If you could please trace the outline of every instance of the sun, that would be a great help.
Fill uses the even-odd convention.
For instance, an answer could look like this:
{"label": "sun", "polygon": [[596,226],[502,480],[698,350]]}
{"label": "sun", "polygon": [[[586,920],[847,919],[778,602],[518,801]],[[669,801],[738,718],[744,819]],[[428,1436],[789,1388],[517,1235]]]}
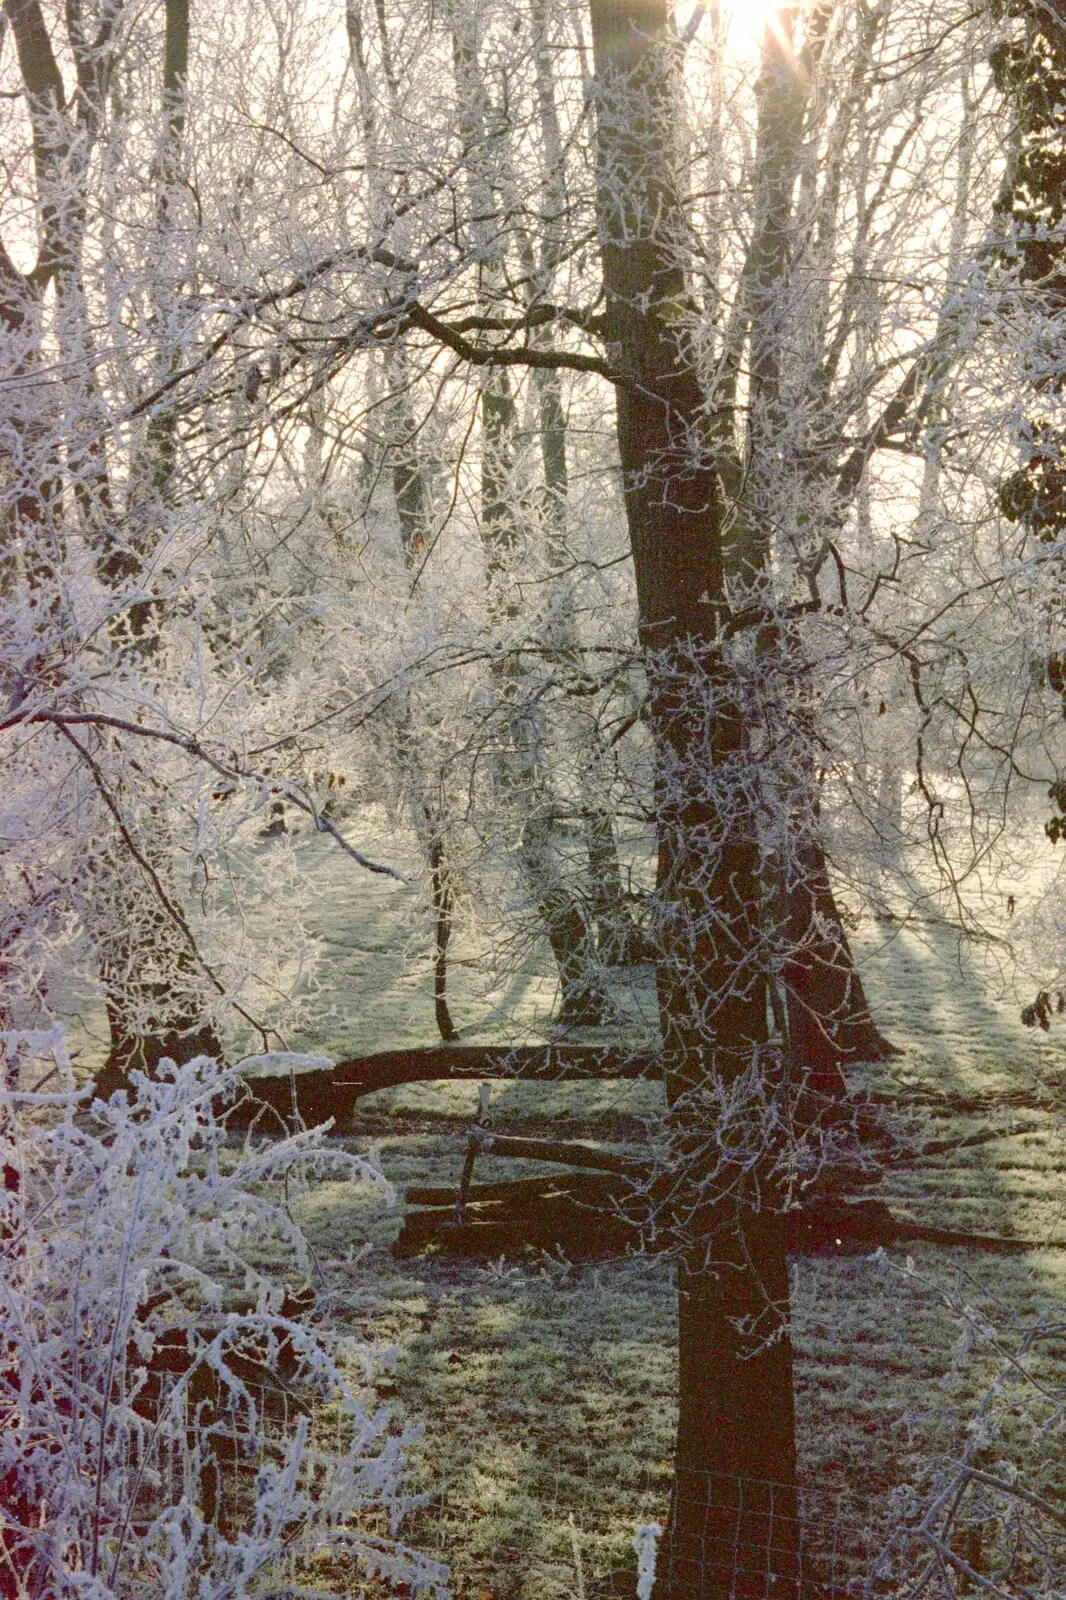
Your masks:
{"label": "sun", "polygon": [[731,51],[747,54],[759,45],[767,28],[772,28],[783,38],[791,34],[791,27],[785,19],[789,12],[794,19],[807,8],[803,2],[786,5],[779,0],[709,0],[696,0],[696,3],[679,4],[675,11],[675,26],[682,39],[691,39],[704,27],[714,26]]}

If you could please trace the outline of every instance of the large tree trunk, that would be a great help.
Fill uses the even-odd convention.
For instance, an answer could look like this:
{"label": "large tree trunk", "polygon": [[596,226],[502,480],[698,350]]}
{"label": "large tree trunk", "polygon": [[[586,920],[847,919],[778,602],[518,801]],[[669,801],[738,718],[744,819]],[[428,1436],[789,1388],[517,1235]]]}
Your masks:
{"label": "large tree trunk", "polygon": [[[809,1586],[799,1519],[785,1239],[770,1112],[813,1119],[822,1101],[843,1095],[842,1065],[890,1049],[873,1026],[833,895],[817,824],[816,779],[805,751],[802,650],[770,613],[769,529],[780,525],[791,479],[781,453],[780,357],[782,294],[787,287],[790,198],[801,139],[804,93],[784,36],[792,20],[783,13],[764,53],[755,173],[757,216],[739,319],[749,347],[749,435],[742,469],[730,420],[711,415],[686,347],[686,323],[694,314],[683,272],[685,224],[674,174],[675,105],[667,6],[657,0],[591,0],[598,120],[598,198],[609,342],[618,353],[618,435],[658,764],[658,988],[674,1149],[692,1196],[679,1276],[680,1409],[674,1494],[660,1572],[660,1592],[671,1597],[796,1595]],[[761,840],[760,808],[775,795],[784,833],[768,848]],[[748,1126],[739,1150],[718,1139],[725,1122]],[[725,518],[718,468],[736,488]]]}
{"label": "large tree trunk", "polygon": [[[780,1043],[769,1038],[767,971],[770,953],[765,932],[749,728],[723,647],[715,641],[705,646],[702,681],[695,662],[678,653],[659,660],[659,673],[674,668],[670,685],[659,682],[654,726],[666,770],[659,806],[659,993],[673,1149],[694,1198],[679,1245],[679,1414],[674,1489],[661,1569],[661,1592],[672,1600],[694,1597],[785,1595],[800,1577],[800,1529],[797,1513],[794,1408],[783,1204],[760,1120],[783,1084]],[[715,1138],[725,1099],[747,1124],[746,1145],[734,1154]],[[704,799],[708,773],[713,773],[713,799]]]}
{"label": "large tree trunk", "polygon": [[135,1013],[128,987],[116,988],[108,995],[109,1051],[104,1067],[96,1079],[97,1092],[105,1097],[116,1089],[128,1088],[129,1073],[136,1070],[155,1077],[162,1059],[170,1059],[181,1065],[203,1054],[219,1060],[224,1051],[216,1030],[199,1008],[191,1009],[184,1018],[161,1020],[160,1012],[171,1003],[170,985],[147,998],[158,1002],[156,1012]]}
{"label": "large tree trunk", "polygon": [[[684,223],[674,177],[674,101],[666,4],[658,0],[591,1],[597,87],[599,220],[610,340],[619,353],[618,439],[651,695],[651,724],[658,756],[658,990],[674,1141],[695,1195],[680,1276],[680,1411],[673,1502],[659,1584],[665,1596],[765,1595],[798,1577],[794,1416],[784,1232],[776,1215],[772,1180],[751,1182],[715,1145],[715,1115],[722,1096],[755,1104],[772,1092],[780,1058],[768,1036],[757,823],[759,790],[751,743],[756,710],[727,627],[718,481],[707,450],[703,396],[685,345],[685,320],[692,310],[680,264]],[[772,1496],[772,1531],[764,1518]]]}
{"label": "large tree trunk", "polygon": [[[672,1596],[796,1596],[801,1576],[791,1344],[782,1331],[789,1307],[785,1217],[762,1211],[715,1239],[713,1273],[683,1264],[679,1276],[679,1432],[670,1513],[660,1559],[661,1593]],[[737,1331],[746,1326],[762,1331],[772,1342],[753,1357],[755,1336]]]}

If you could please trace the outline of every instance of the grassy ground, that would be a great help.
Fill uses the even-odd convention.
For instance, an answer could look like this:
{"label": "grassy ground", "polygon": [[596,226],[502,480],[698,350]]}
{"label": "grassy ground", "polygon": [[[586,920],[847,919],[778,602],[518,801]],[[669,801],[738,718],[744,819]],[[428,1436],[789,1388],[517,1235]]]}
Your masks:
{"label": "grassy ground", "polygon": [[[665,1518],[676,1412],[675,1292],[669,1263],[637,1257],[584,1266],[544,1257],[485,1265],[432,1256],[400,1262],[389,1254],[401,1211],[381,1217],[357,1189],[323,1184],[299,1204],[321,1264],[320,1298],[340,1327],[393,1341],[398,1355],[386,1392],[402,1417],[426,1419],[414,1470],[431,1498],[405,1534],[451,1561],[462,1600],[536,1600],[592,1592],[614,1572],[633,1572],[635,1526]],[[924,1494],[937,1465],[961,1453],[982,1394],[1019,1347],[1018,1323],[1046,1314],[1060,1329],[1027,1356],[1033,1377],[1061,1396],[1066,1348],[1066,1250],[1048,1247],[1010,1258],[921,1245],[869,1257],[797,1258],[791,1279],[801,1470],[811,1516],[835,1527],[857,1570],[907,1505],[908,1486]],[[877,1019],[906,1054],[869,1075],[866,1086],[899,1099],[908,1122],[937,1139],[994,1129],[999,1137],[950,1157],[931,1158],[887,1174],[880,1193],[898,1213],[948,1227],[1041,1241],[1065,1240],[1066,1022],[1049,1036],[1024,1029],[1001,981],[1001,951],[993,944],[960,944],[948,925],[929,918],[860,925],[854,940]],[[425,930],[410,938],[416,890],[362,875],[316,839],[300,845],[313,926],[330,951],[314,997],[314,1025],[286,1043],[341,1058],[388,1045],[433,1043],[432,974]],[[375,1147],[394,1184],[456,1182],[477,1104],[476,1084],[417,1084],[365,1099],[348,1139]],[[656,1085],[535,1085],[496,1083],[491,1110],[496,1130],[640,1142],[661,1101]],[[454,1015],[466,1041],[544,1037],[555,995],[549,963],[489,973],[472,946],[457,945],[449,982]],[[1040,1433],[1054,1406],[1028,1384],[1001,1385],[987,1405],[985,1461],[1017,1463],[1029,1485],[1062,1493],[1062,1432]],[[652,1012],[647,973],[617,991],[627,1037],[647,1036]],[[533,1173],[533,1165],[482,1159],[479,1179]]]}
{"label": "grassy ground", "polygon": [[[572,1594],[594,1586],[635,1563],[630,1544],[637,1523],[665,1519],[676,1408],[675,1293],[669,1263],[636,1257],[583,1266],[543,1258],[483,1265],[432,1256],[398,1263],[386,1250],[400,1217],[369,1220],[349,1193],[322,1188],[305,1203],[303,1219],[318,1242],[338,1317],[394,1340],[399,1354],[390,1391],[402,1414],[428,1421],[416,1463],[434,1501],[409,1531],[453,1562],[459,1595],[503,1600]],[[1051,1247],[1008,1258],[921,1244],[869,1257],[797,1258],[792,1278],[800,1454],[811,1515],[832,1525],[859,1568],[906,1506],[907,1486],[924,1493],[937,1464],[960,1454],[982,1395],[1018,1346],[1019,1322],[1050,1314],[1061,1330],[1029,1355],[1033,1375],[1062,1394],[1066,1250]],[[961,946],[946,926],[928,922],[906,927],[872,923],[859,929],[857,943],[875,1012],[906,1054],[870,1076],[869,1086],[901,1099],[908,1122],[938,1140],[989,1130],[1001,1136],[967,1150],[890,1172],[879,1191],[897,1213],[943,1226],[1041,1241],[1066,1240],[1066,1185],[1062,1184],[1066,1053],[1063,1037],[1025,1030],[1011,1001],[994,998],[994,967],[983,950]],[[358,1143],[377,1142],[384,1168],[396,1184],[456,1182],[478,1098],[473,1083],[406,1086],[363,1101]],[[637,1140],[660,1095],[655,1085],[496,1084],[492,1125],[502,1131]],[[998,1431],[982,1458],[1016,1462],[1031,1485],[1060,1479],[1061,1434],[1039,1435],[1050,1409],[1027,1385],[994,1396],[988,1416]],[[481,1160],[479,1179],[533,1173],[532,1164]],[[356,1261],[343,1256],[368,1221],[376,1248]]]}

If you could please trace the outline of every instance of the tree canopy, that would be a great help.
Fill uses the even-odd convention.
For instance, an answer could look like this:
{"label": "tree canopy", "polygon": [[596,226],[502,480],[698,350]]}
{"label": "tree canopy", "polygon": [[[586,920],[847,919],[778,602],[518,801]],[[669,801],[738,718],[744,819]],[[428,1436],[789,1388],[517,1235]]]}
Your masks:
{"label": "tree canopy", "polygon": [[[1062,784],[1062,112],[1063,24],[1051,5],[819,1],[763,8],[756,31],[716,6],[617,0],[558,6],[470,0],[197,6],[5,0],[0,76],[10,113],[0,137],[0,679],[4,757],[0,1007],[16,1028],[61,1017],[72,971],[107,1013],[106,1089],[161,1061],[284,1046],[315,1002],[308,974],[324,950],[296,919],[286,948],[250,939],[247,913],[262,901],[297,910],[309,892],[286,826],[301,817],[336,842],[338,871],[417,879],[424,891],[412,940],[433,953],[432,1029],[449,1045],[480,1026],[448,1003],[449,950],[475,948],[489,985],[548,950],[558,983],[551,1037],[653,1051],[666,1080],[668,1145],[688,1194],[681,1262],[681,1415],[667,1592],[709,1593],[705,1542],[736,1522],[741,1501],[690,1491],[714,1469],[742,1486],[743,1515],[770,1520],[765,1570],[795,1583],[796,1478],[784,1217],[800,1198],[845,1188],[863,1167],[852,1070],[893,1051],[872,1017],[846,930],[861,909],[892,922],[933,911],[982,936],[1001,858],[1034,796]],[[359,835],[375,806],[397,846],[380,859]],[[1045,976],[1064,959],[1045,943],[1036,958]]]}

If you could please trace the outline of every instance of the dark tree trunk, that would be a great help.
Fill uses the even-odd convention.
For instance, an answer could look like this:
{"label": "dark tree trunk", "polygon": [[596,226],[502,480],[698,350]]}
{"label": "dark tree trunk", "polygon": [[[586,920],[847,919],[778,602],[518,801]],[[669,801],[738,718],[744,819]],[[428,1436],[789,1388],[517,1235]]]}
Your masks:
{"label": "dark tree trunk", "polygon": [[434,971],[434,991],[435,1017],[439,1033],[446,1044],[455,1042],[460,1038],[451,1017],[446,996],[447,974],[447,950],[451,933],[451,893],[441,837],[436,833],[430,843],[429,860],[432,896],[436,920],[435,933],[436,953]]}
{"label": "dark tree trunk", "polygon": [[154,1077],[162,1060],[168,1058],[181,1065],[203,1054],[218,1060],[223,1056],[223,1047],[214,1027],[199,1014],[191,1014],[187,1020],[172,1021],[170,1026],[161,1026],[153,1016],[145,1020],[131,1016],[128,995],[124,991],[118,999],[110,998],[107,1003],[110,1040],[109,1052],[105,1065],[96,1082],[98,1092],[105,1096],[115,1089],[128,1087],[129,1073],[139,1071]]}
{"label": "dark tree trunk", "polygon": [[[751,758],[751,715],[723,623],[726,605],[717,477],[708,459],[703,394],[685,347],[683,321],[691,306],[679,261],[685,225],[674,179],[674,97],[666,4],[659,0],[591,1],[597,87],[599,219],[610,344],[619,352],[618,438],[658,761],[658,987],[673,1135],[695,1196],[680,1274],[680,1410],[673,1503],[660,1578],[661,1593],[673,1597],[763,1595],[798,1572],[794,1416],[784,1229],[775,1214],[772,1184],[755,1193],[716,1155],[713,1124],[716,1093],[760,1097],[777,1068],[768,1037],[757,819],[758,791]],[[775,1514],[768,1534],[765,1508],[772,1493]]]}
{"label": "dark tree trunk", "polygon": [[[155,1077],[161,1060],[168,1058],[181,1065],[203,1054],[222,1061],[225,1049],[212,1022],[205,1017],[202,997],[203,973],[191,935],[173,919],[181,915],[172,904],[164,906],[157,890],[146,881],[125,882],[117,875],[108,883],[100,883],[93,909],[99,921],[95,936],[109,1028],[109,1052],[96,1086],[101,1095],[128,1086],[129,1075],[134,1069]],[[157,885],[166,869],[165,861],[156,863]]]}
{"label": "dark tree trunk", "polygon": [[844,1070],[849,1062],[886,1060],[900,1052],[875,1026],[829,882],[825,851],[813,831],[802,843],[794,843],[788,865],[786,932],[788,955],[781,974],[786,997],[790,1054],[795,1069],[813,1093],[841,1100],[846,1093]]}
{"label": "dark tree trunk", "polygon": [[[801,1575],[791,1344],[782,1331],[788,1313],[787,1232],[783,1216],[765,1212],[749,1217],[742,1229],[729,1230],[714,1242],[714,1273],[683,1266],[679,1276],[679,1443],[668,1525],[660,1557],[661,1591],[671,1596],[794,1597]],[[746,1319],[753,1332],[737,1332],[740,1317]],[[771,1342],[754,1354],[760,1332]]]}
{"label": "dark tree trunk", "polygon": [[[674,1490],[660,1570],[660,1593],[672,1600],[795,1594],[800,1572],[801,1533],[797,1513],[794,1405],[783,1204],[757,1122],[752,1129],[754,1168],[744,1171],[720,1152],[714,1129],[722,1095],[738,1096],[755,1117],[780,1084],[782,1061],[767,1028],[768,999],[754,789],[746,718],[730,697],[729,671],[721,666],[701,684],[686,661],[669,689],[688,704],[671,704],[671,693],[661,690],[655,720],[660,746],[674,767],[660,803],[660,955],[658,981],[673,1147],[694,1198],[681,1232],[679,1274],[679,1413]],[[708,770],[715,774],[719,805],[708,806],[699,796]],[[715,707],[712,719],[702,711],[709,699]]]}

